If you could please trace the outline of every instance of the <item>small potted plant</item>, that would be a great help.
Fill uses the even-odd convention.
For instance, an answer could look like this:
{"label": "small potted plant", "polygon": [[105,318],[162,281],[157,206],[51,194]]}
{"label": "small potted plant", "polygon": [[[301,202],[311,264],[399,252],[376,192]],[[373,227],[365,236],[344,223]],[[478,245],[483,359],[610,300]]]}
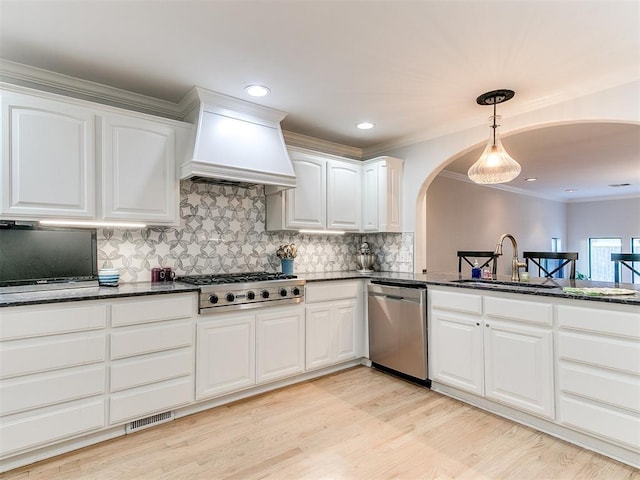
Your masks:
{"label": "small potted plant", "polygon": [[290,275],[293,274],[293,262],[297,255],[297,249],[296,244],[292,243],[287,245],[280,245],[276,252],[276,256],[281,259],[281,263],[282,273]]}

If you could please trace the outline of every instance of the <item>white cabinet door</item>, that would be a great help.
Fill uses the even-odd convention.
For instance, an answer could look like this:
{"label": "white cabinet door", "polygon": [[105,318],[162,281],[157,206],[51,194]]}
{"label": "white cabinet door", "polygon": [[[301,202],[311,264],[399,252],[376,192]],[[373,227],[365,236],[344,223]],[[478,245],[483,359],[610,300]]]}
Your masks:
{"label": "white cabinet door", "polygon": [[553,375],[552,333],[551,329],[523,325],[512,322],[503,322],[495,320],[487,320],[484,331],[485,347],[485,391],[488,398],[543,417],[554,418],[553,398],[554,394]]}
{"label": "white cabinet door", "polygon": [[402,160],[389,157],[384,157],[384,161],[380,164],[378,178],[378,191],[381,196],[379,202],[380,219],[379,226],[380,231],[387,232],[402,232],[402,184],[403,162]]}
{"label": "white cabinet door", "polygon": [[332,229],[356,231],[360,230],[361,204],[361,166],[344,162],[330,160],[327,164],[327,173],[328,177],[327,192],[327,228]]}
{"label": "white cabinet door", "polygon": [[178,224],[179,182],[176,176],[176,128],[160,122],[129,116],[114,114],[101,116],[102,126],[102,218],[106,220],[133,220],[156,224]]}
{"label": "white cabinet door", "polygon": [[324,303],[317,305],[306,306],[306,369],[309,370],[330,365],[334,362],[333,333],[332,309],[330,305]]}
{"label": "white cabinet door", "polygon": [[379,231],[379,209],[378,176],[379,162],[374,162],[363,165],[363,172],[362,177],[363,181],[362,202],[362,230],[366,232],[374,232]]}
{"label": "white cabinet door", "polygon": [[434,380],[480,396],[484,394],[483,326],[481,318],[449,311],[443,311],[432,309],[430,319],[430,335],[429,350],[430,378]]}
{"label": "white cabinet door", "polygon": [[0,212],[7,217],[46,217],[93,218],[95,214],[95,176],[94,115],[91,109],[67,103],[2,91],[2,155]]}
{"label": "white cabinet door", "polygon": [[364,315],[362,306],[361,284],[357,281],[320,282],[306,287],[306,370],[312,370],[362,357],[365,342],[364,323]]}
{"label": "white cabinet door", "polygon": [[305,356],[304,307],[295,307],[275,310],[271,312],[256,315],[256,330],[257,382],[262,383],[304,372]]}
{"label": "white cabinet door", "polygon": [[392,157],[378,157],[380,158],[365,162],[363,166],[362,219],[362,231],[402,232],[402,200],[401,191],[402,183],[403,161]]}
{"label": "white cabinet door", "polygon": [[254,385],[256,380],[255,363],[255,317],[251,315],[228,315],[215,320],[202,321],[197,328],[196,367],[196,400],[215,396],[243,389]]}
{"label": "white cabinet door", "polygon": [[361,318],[358,302],[355,298],[354,300],[344,301],[337,304],[333,307],[334,327],[334,350],[336,363],[353,359],[361,356],[362,344],[361,339],[363,334],[362,329],[362,322],[358,320]]}
{"label": "white cabinet door", "polygon": [[322,229],[326,227],[326,207],[327,191],[326,160],[319,157],[298,152],[292,151],[291,157],[296,173],[296,188],[286,190],[286,228],[303,228]]}

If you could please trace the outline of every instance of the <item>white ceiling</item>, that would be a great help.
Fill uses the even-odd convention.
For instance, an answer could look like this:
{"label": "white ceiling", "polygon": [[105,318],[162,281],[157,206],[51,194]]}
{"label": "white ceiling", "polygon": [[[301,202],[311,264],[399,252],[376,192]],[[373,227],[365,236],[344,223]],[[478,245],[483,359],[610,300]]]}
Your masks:
{"label": "white ceiling", "polygon": [[[488,123],[488,110],[474,103],[478,94],[503,87],[517,91],[514,99],[498,108],[503,119],[529,109],[640,79],[640,3],[636,0],[492,1],[422,0],[345,1],[321,0],[276,1],[106,0],[0,0],[0,54],[2,58],[178,103],[193,85],[246,99],[243,87],[253,82],[270,86],[272,94],[255,102],[289,112],[282,125],[286,130],[361,148],[365,148],[407,138],[433,137],[452,130]],[[550,132],[544,132],[560,143],[552,157],[570,165],[574,156],[581,162],[570,171],[604,159],[583,147],[577,153]],[[533,133],[523,134],[515,159],[544,156],[530,145],[538,147],[540,138]],[[638,143],[629,146],[636,150],[618,154],[630,165],[629,154],[638,162]],[[368,131],[357,130],[354,125],[363,120],[373,121],[377,127]],[[632,182],[620,175],[614,183]]]}

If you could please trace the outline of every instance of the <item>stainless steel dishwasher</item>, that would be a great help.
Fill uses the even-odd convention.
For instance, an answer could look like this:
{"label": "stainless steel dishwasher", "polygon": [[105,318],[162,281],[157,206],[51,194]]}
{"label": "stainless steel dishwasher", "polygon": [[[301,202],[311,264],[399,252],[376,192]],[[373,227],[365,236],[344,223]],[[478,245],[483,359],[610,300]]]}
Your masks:
{"label": "stainless steel dishwasher", "polygon": [[375,281],[368,285],[368,310],[370,359],[374,366],[410,377],[410,379],[429,386],[428,374],[427,343],[426,288],[414,286]]}

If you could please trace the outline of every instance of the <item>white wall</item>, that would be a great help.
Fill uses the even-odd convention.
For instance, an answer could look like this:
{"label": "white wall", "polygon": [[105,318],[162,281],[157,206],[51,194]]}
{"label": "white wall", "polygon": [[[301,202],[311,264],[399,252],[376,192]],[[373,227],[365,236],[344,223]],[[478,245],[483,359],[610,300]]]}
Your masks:
{"label": "white wall", "polygon": [[[502,233],[511,233],[517,240],[521,261],[523,251],[550,251],[552,237],[561,238],[565,246],[567,239],[566,225],[567,221],[567,212],[565,203],[518,194],[454,179],[439,175],[434,180],[428,189],[426,206],[427,210],[427,271],[432,272],[457,272],[457,250],[494,250],[497,241]],[[510,241],[505,240],[503,257],[498,260],[498,274],[511,275],[511,265],[512,249]],[[463,267],[464,274],[468,273],[470,267]]]}
{"label": "white wall", "polygon": [[[589,237],[622,237],[622,253],[631,253],[631,237],[640,238],[640,198],[633,198],[629,199],[609,200],[567,203],[567,222],[568,250],[580,252],[577,267],[577,271],[587,274],[589,270],[589,262],[588,241]],[[630,282],[631,272],[625,267],[622,271],[622,282]]]}

